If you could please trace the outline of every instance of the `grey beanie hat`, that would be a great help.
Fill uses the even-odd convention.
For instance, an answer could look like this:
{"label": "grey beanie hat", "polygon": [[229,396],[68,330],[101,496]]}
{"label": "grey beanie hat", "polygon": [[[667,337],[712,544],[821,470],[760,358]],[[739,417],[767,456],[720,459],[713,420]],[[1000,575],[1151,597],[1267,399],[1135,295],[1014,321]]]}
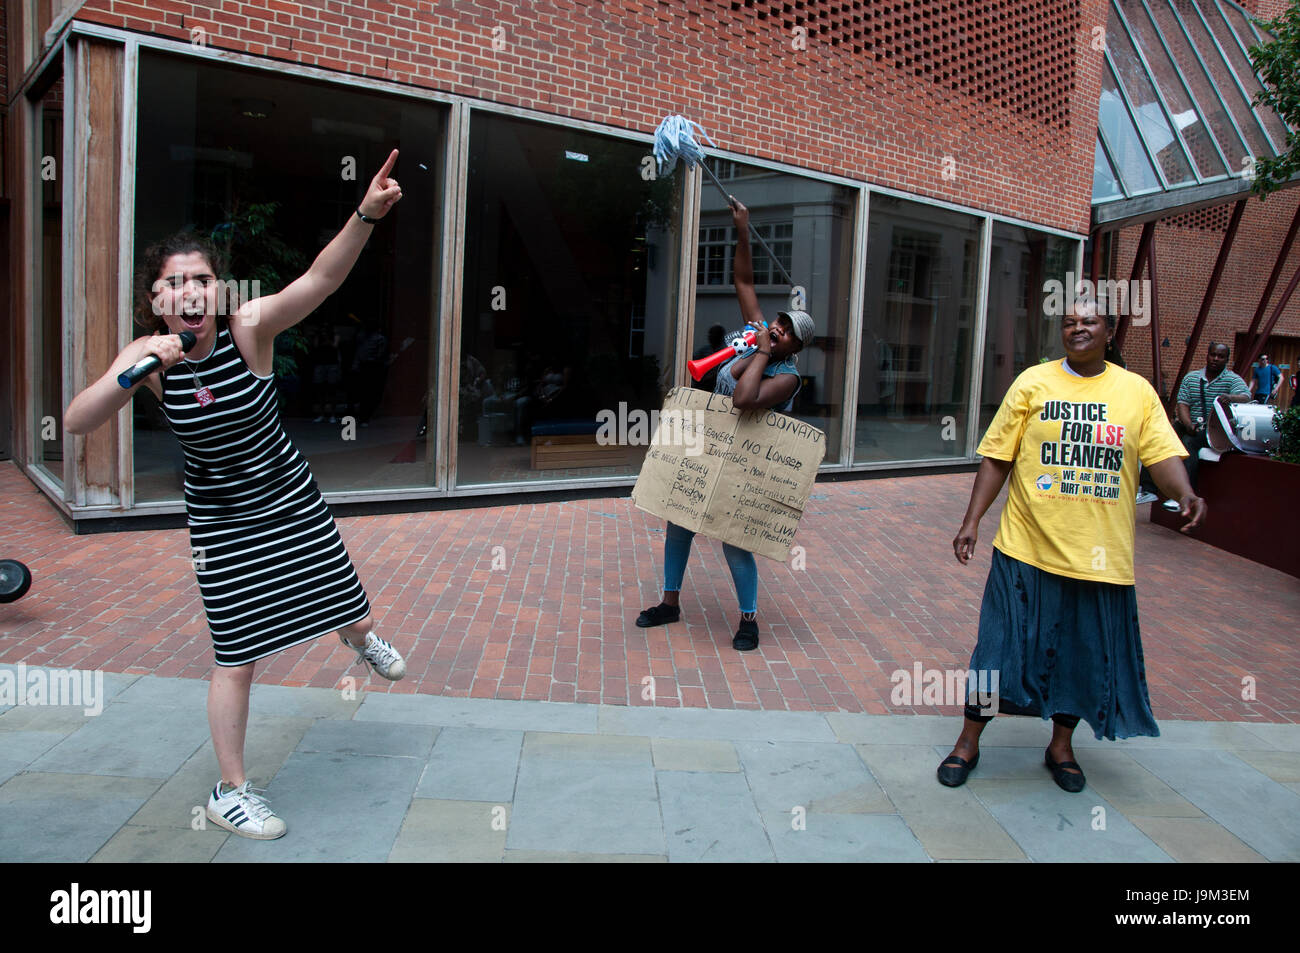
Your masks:
{"label": "grey beanie hat", "polygon": [[795,334],[806,347],[815,337],[815,327],[813,319],[807,312],[799,310],[797,311],[781,311],[777,313],[778,318],[785,317],[790,321]]}

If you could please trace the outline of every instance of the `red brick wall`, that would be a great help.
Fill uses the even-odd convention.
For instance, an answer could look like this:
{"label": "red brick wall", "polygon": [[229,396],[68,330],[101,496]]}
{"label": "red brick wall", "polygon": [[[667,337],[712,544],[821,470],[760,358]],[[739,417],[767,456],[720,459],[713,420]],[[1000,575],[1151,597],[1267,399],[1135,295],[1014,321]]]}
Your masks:
{"label": "red brick wall", "polygon": [[[1300,187],[1271,195],[1264,203],[1252,197],[1246,207],[1210,313],[1190,368],[1203,367],[1206,348],[1212,340],[1233,346],[1236,332],[1248,329],[1300,199]],[[1171,345],[1160,350],[1166,393],[1171,388],[1222,241],[1232,205],[1208,214],[1161,220],[1155,231],[1162,340],[1167,336]],[[1129,369],[1151,379],[1151,327],[1130,327],[1123,352]],[[1140,226],[1121,230],[1117,277],[1129,278],[1141,230]],[[1300,262],[1300,239],[1291,250],[1262,321],[1266,321]],[[1300,335],[1300,292],[1295,293],[1275,328],[1274,335]],[[1184,227],[1194,223],[1212,227]],[[1238,357],[1234,346],[1231,364]]]}
{"label": "red brick wall", "polygon": [[1241,0],[1240,5],[1253,15],[1264,20],[1273,19],[1282,14],[1290,4],[1292,0]]}
{"label": "red brick wall", "polygon": [[[188,41],[197,27],[213,47],[411,84],[650,133],[665,114],[681,113],[700,122],[721,147],[993,210],[1080,232],[1087,231],[1101,59],[1092,46],[1093,30],[1106,25],[1106,0],[987,0],[979,5],[949,0],[805,0],[791,4],[776,0],[533,0],[529,2],[317,2],[213,0],[208,2],[89,0],[77,18]],[[493,30],[503,28],[506,49],[492,49]],[[955,160],[955,178],[944,179],[944,157]],[[796,27],[806,31],[806,49],[796,49]]]}

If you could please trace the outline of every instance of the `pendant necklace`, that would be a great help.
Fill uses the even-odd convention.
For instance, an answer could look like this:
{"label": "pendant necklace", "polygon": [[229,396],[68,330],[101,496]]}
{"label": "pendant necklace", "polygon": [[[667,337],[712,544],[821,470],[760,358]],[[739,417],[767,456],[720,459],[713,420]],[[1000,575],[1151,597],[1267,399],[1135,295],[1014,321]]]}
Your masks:
{"label": "pendant necklace", "polygon": [[215,402],[216,399],[211,390],[207,386],[203,385],[201,379],[195,369],[194,364],[187,359],[185,359],[186,366],[190,373],[195,389],[195,398],[201,407],[205,407]]}

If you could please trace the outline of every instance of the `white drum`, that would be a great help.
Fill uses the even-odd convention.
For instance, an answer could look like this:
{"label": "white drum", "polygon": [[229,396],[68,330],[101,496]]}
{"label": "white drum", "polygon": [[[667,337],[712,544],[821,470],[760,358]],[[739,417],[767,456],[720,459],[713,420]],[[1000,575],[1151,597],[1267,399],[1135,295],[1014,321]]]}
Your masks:
{"label": "white drum", "polygon": [[1279,441],[1278,433],[1273,423],[1273,416],[1277,407],[1252,403],[1231,403],[1226,408],[1216,400],[1207,435],[1208,443],[1213,450],[1222,453],[1233,449],[1252,454],[1267,454],[1277,449]]}

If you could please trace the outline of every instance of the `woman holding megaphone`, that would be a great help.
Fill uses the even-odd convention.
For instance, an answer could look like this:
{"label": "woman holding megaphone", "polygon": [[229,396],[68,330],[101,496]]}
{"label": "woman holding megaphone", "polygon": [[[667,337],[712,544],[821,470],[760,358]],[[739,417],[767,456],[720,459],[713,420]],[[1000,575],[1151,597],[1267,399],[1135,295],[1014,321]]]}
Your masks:
{"label": "woman holding megaphone", "polygon": [[[738,236],[733,262],[733,280],[746,330],[736,337],[750,341],[738,341],[719,368],[714,393],[730,396],[735,408],[742,411],[774,409],[782,413],[790,411],[801,380],[793,357],[815,337],[813,319],[804,311],[780,312],[771,326],[764,320],[754,285],[748,209],[732,196],[727,196]],[[680,621],[680,593],[694,533],[669,521],[666,530],[662,603],[642,611],[636,620],[636,626],[644,628]],[[741,652],[756,649],[760,638],[757,620],[757,568],[754,553],[723,543],[723,550],[735,584],[741,618],[732,646]]]}
{"label": "woman holding megaphone", "polygon": [[211,243],[193,234],[177,234],[147,249],[136,275],[137,307],[142,317],[155,323],[155,334],[135,339],[118,356],[106,374],[75,397],[65,413],[65,427],[71,433],[88,434],[118,412],[141,386],[158,399],[185,453],[184,493],[195,568],[214,645],[216,663],[208,693],[208,717],[221,778],[208,799],[207,817],[222,828],[259,840],[283,836],[286,826],[244,776],[244,746],[255,661],[337,630],[345,645],[386,679],[399,680],[406,670],[401,654],[371,631],[370,605],[310,469],[282,428],[272,366],[275,335],[302,321],[344,282],[376,225],[403,195],[396,180],[388,177],[399,154],[394,149],[337,236],[322,250],[306,273],[278,292],[238,304],[229,318],[219,276],[225,270],[221,255]]}

